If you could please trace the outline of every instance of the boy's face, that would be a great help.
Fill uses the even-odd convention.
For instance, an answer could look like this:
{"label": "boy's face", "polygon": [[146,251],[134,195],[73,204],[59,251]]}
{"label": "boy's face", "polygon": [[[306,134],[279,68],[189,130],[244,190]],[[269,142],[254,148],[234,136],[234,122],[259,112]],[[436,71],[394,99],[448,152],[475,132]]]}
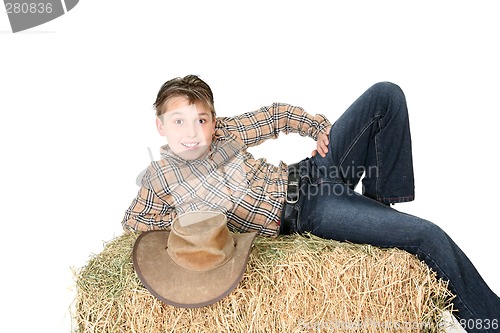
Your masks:
{"label": "boy's face", "polygon": [[160,135],[165,136],[169,146],[175,154],[186,160],[194,160],[203,158],[209,151],[213,135],[215,132],[215,120],[213,120],[211,112],[201,103],[190,104],[189,100],[184,97],[180,96],[169,99],[164,106],[166,112],[156,119],[157,128]]}

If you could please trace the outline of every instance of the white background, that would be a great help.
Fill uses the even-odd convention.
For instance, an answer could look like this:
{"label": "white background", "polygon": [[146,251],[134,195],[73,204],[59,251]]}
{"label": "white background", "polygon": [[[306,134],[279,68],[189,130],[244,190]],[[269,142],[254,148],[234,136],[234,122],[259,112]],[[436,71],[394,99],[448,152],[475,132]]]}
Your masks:
{"label": "white background", "polygon": [[[1,332],[14,325],[16,332],[70,332],[69,310],[75,293],[72,267],[82,267],[93,253],[101,252],[104,243],[121,234],[121,217],[138,191],[134,178],[149,164],[148,146],[158,158],[158,148],[164,141],[155,131],[152,104],[162,83],[171,77],[197,73],[213,87],[218,115],[235,115],[278,101],[298,105],[313,113],[326,113],[333,122],[367,87],[380,80],[398,83],[406,93],[412,129],[416,183],[416,202],[397,205],[397,209],[431,220],[445,229],[467,254],[495,293],[500,294],[498,234],[498,126],[500,75],[498,36],[500,26],[495,1],[385,1],[246,1],[81,1],[71,12],[55,20],[22,33],[12,34],[6,13],[0,13],[0,82],[1,206],[2,309]],[[257,157],[266,156],[270,162],[294,162],[306,157],[315,146],[311,139],[285,135],[252,151]]]}

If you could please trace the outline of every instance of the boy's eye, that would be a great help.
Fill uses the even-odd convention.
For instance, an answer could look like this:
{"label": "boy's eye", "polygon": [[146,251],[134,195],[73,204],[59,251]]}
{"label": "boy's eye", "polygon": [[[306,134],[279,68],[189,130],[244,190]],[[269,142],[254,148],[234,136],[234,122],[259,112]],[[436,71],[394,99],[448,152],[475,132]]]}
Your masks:
{"label": "boy's eye", "polygon": [[177,124],[181,124],[184,122],[182,120],[178,119],[173,121],[175,122],[173,123]]}
{"label": "boy's eye", "polygon": [[200,119],[199,118],[198,123],[202,124],[206,122],[206,120],[204,119]]}

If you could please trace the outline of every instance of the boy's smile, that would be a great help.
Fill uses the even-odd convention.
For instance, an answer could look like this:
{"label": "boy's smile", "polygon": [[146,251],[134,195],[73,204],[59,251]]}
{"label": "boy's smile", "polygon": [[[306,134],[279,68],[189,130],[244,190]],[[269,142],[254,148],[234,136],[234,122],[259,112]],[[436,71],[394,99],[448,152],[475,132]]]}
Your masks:
{"label": "boy's smile", "polygon": [[165,104],[165,113],[156,119],[157,128],[160,135],[165,136],[169,146],[175,154],[187,160],[194,160],[203,158],[208,152],[210,148],[212,137],[215,132],[215,122],[210,111],[201,103],[197,102],[193,104],[184,96],[177,96],[168,100]]}

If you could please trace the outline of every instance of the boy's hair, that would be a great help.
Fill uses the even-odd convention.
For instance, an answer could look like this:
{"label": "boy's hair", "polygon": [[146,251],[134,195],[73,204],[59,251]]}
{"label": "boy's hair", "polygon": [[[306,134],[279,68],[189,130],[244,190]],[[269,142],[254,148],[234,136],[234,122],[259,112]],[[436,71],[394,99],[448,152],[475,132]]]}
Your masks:
{"label": "boy's hair", "polygon": [[172,97],[183,96],[187,98],[190,103],[200,102],[211,111],[213,120],[216,116],[214,105],[213,94],[208,84],[195,75],[188,75],[182,78],[178,77],[165,82],[160,89],[155,102],[153,106],[156,110],[156,116],[159,117],[166,111],[164,108],[165,103]]}

